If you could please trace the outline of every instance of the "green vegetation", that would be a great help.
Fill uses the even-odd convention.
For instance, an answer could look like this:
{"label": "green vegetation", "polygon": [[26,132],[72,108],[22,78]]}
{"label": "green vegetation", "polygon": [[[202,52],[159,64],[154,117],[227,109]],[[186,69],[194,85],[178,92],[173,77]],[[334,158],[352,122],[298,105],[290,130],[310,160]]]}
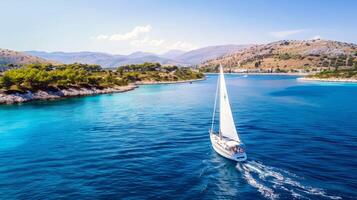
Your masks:
{"label": "green vegetation", "polygon": [[[298,59],[300,60],[304,58],[302,55],[298,54],[286,53],[282,53],[284,54],[276,54],[275,57],[276,58],[280,60],[284,60],[295,59],[297,60]],[[312,55],[315,56],[317,55]]]}
{"label": "green vegetation", "polygon": [[327,79],[331,78],[348,79],[353,79],[357,80],[357,68],[352,68],[350,69],[329,70],[326,70],[319,73],[312,75],[307,76],[310,78],[316,78]]}
{"label": "green vegetation", "polygon": [[261,61],[259,60],[256,62],[255,62],[254,66],[255,64],[255,68],[259,68],[260,64],[261,66]]}
{"label": "green vegetation", "polygon": [[117,73],[125,80],[129,82],[143,81],[150,82],[156,82],[165,81],[163,82],[172,81],[178,81],[187,80],[200,79],[204,77],[203,73],[198,72],[194,71],[189,68],[180,67],[174,66],[162,66],[158,63],[143,63],[145,64],[130,65],[122,66],[117,69]]}
{"label": "green vegetation", "polygon": [[219,67],[217,66],[203,66],[205,67],[200,67],[199,70],[201,73],[218,73],[219,71]]}
{"label": "green vegetation", "polygon": [[275,73],[286,73],[289,71],[282,69],[280,69],[279,67],[275,69],[274,72]]}
{"label": "green vegetation", "polygon": [[278,57],[280,60],[288,60],[292,57],[287,53],[283,53],[285,54],[279,54]]}
{"label": "green vegetation", "polygon": [[21,68],[9,70],[0,75],[0,89],[9,92],[18,92],[44,90],[53,90],[69,88],[78,88],[82,87],[91,88],[104,88],[127,85],[139,81],[175,81],[204,78],[203,73],[195,72],[188,68],[180,68],[176,66],[162,66],[158,63],[147,63],[136,65],[130,65],[116,68],[118,70],[111,70],[103,69],[98,65],[80,64],[76,63],[74,64],[60,65],[56,66],[49,64],[32,64]]}

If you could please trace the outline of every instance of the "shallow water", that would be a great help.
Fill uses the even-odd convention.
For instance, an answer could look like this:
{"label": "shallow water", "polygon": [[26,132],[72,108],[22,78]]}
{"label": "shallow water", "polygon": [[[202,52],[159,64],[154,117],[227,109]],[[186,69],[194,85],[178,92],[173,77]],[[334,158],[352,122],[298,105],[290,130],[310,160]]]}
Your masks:
{"label": "shallow water", "polygon": [[131,92],[44,102],[36,102],[19,105],[0,106],[0,199],[26,198],[41,199],[74,198],[87,199],[97,198],[124,199],[200,199],[342,199],[355,199],[357,195],[357,117],[357,85],[337,83],[320,83],[298,82],[294,76],[254,76],[228,75],[226,79],[235,120],[241,138],[247,146],[248,161],[244,163],[237,163],[226,160],[215,153],[211,147],[208,134],[212,115],[217,75],[209,75],[206,81],[180,84],[143,86]]}

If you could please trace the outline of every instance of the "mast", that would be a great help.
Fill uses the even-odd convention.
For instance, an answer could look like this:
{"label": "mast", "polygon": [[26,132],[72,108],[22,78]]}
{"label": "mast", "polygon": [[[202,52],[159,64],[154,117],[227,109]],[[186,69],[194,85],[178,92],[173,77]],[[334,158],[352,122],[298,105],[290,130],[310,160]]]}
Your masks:
{"label": "mast", "polygon": [[217,99],[219,87],[219,77],[217,80],[217,84],[215,96],[214,105],[212,120],[211,126],[210,133],[214,133],[214,124],[216,109],[217,103]]}
{"label": "mast", "polygon": [[220,131],[219,129],[220,136],[223,136],[231,139],[240,142],[235,125],[228,96],[225,80],[224,75],[223,68],[221,64],[220,67],[219,83],[220,95]]}

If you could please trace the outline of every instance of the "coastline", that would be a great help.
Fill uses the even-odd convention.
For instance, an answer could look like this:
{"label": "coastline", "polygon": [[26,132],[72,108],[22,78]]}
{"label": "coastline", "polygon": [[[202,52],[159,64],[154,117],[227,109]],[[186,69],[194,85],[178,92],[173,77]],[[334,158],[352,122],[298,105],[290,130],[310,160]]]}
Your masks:
{"label": "coastline", "polygon": [[89,96],[101,94],[120,93],[130,91],[135,89],[139,87],[139,85],[145,85],[168,84],[174,84],[191,82],[195,82],[205,80],[205,78],[200,79],[187,80],[177,81],[141,81],[134,84],[130,84],[126,86],[116,86],[118,87],[100,89],[96,88],[74,88],[64,89],[56,91],[47,91],[41,90],[36,92],[32,92],[28,91],[25,93],[21,93],[7,94],[0,91],[0,104],[12,104],[21,103],[40,100],[50,100],[68,98],[72,97]]}
{"label": "coastline", "polygon": [[132,84],[131,85],[100,89],[96,88],[78,88],[80,89],[74,88],[64,89],[56,91],[47,91],[41,90],[36,92],[32,92],[28,91],[25,93],[18,93],[10,94],[0,93],[0,104],[10,104],[21,103],[38,100],[51,100],[65,98],[84,96],[88,96],[100,94],[118,93],[125,92],[133,90],[139,86]]}
{"label": "coastline", "polygon": [[[224,73],[227,74],[232,74],[249,75],[274,75],[291,76],[302,76],[311,75],[308,73],[260,73],[256,72],[252,73],[254,72],[249,73],[239,72],[234,72],[230,73]],[[206,74],[220,74],[218,73],[214,73],[211,72],[207,73],[203,73]]]}
{"label": "coastline", "polygon": [[350,79],[334,78],[325,78],[327,79],[321,78],[311,78],[305,77],[301,77],[297,79],[300,81],[312,81],[329,82],[336,82],[353,83],[357,83],[357,80],[355,79]]}
{"label": "coastline", "polygon": [[151,85],[168,84],[177,84],[181,83],[196,82],[205,80],[205,78],[200,78],[202,79],[191,79],[187,80],[173,81],[138,81],[134,84],[139,85]]}

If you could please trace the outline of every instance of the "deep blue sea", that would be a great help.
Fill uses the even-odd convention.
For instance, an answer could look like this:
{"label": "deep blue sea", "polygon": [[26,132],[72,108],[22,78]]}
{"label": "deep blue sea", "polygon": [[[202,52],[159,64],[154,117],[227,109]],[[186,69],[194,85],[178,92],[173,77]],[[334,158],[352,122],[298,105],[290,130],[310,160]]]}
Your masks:
{"label": "deep blue sea", "polygon": [[211,121],[217,77],[216,75],[208,75],[207,80],[198,82],[166,85],[147,85],[130,92],[68,99],[64,100],[33,102],[20,105],[0,105],[0,199],[261,199],[357,199],[357,84],[298,82],[295,76],[257,76],[227,75],[226,79],[236,125],[241,138],[246,145],[248,158],[246,162],[238,164],[221,157],[211,147],[208,132]]}

